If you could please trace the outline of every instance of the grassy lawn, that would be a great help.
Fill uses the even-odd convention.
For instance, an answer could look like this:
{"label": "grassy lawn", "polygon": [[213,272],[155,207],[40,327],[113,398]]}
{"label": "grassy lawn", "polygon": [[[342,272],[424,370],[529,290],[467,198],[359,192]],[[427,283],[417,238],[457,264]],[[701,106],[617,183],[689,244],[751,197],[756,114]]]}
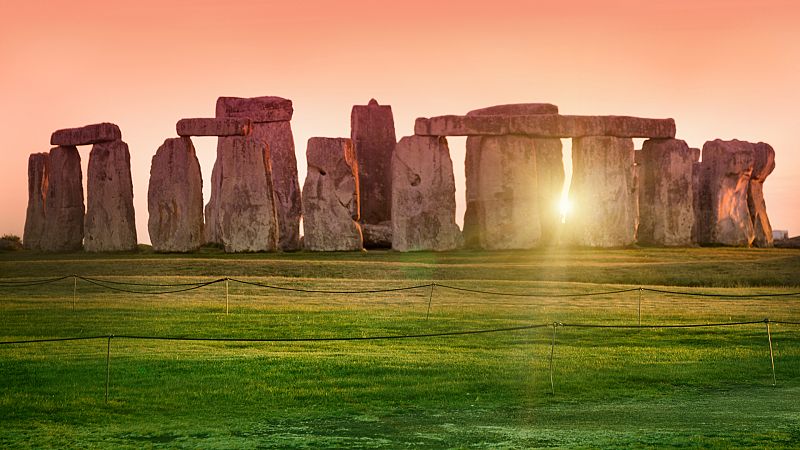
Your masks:
{"label": "grassy lawn", "polygon": [[[227,277],[288,288],[319,290],[385,289],[432,283],[487,292],[533,294],[537,296],[507,296],[459,291],[440,286],[371,294],[326,294],[267,289],[231,281],[218,283],[192,291],[161,295],[145,293],[171,288],[113,284],[138,293],[116,292],[79,279],[73,298],[74,278],[46,285],[0,289],[0,341],[116,335],[94,340],[0,346],[0,447],[66,447],[319,448],[342,447],[372,448],[689,447],[800,447],[800,325],[771,324],[777,384],[773,385],[766,323],[708,328],[579,328],[576,324],[627,325],[642,325],[761,321],[800,322],[800,296],[747,298],[682,296],[645,291],[578,297],[556,297],[643,287],[672,291],[737,295],[800,292],[800,254],[797,250],[697,249],[553,250],[510,252],[397,253],[385,251],[327,254],[304,253],[228,255],[210,249],[193,255],[161,255],[150,253],[45,255],[26,252],[0,253],[0,283],[74,274],[114,282],[159,284],[196,283]],[[132,339],[120,336],[196,337],[247,339],[370,337],[494,329],[530,325],[541,327],[514,331],[407,339],[299,342],[187,341]],[[104,401],[108,368],[109,399]]]}

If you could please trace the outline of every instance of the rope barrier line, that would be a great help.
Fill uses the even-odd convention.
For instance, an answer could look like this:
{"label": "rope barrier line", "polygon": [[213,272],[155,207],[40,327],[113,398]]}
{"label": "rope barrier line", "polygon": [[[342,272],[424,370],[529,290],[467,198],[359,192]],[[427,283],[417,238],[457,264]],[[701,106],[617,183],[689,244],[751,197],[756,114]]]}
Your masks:
{"label": "rope barrier line", "polygon": [[11,341],[0,341],[0,345],[27,344],[85,340],[106,339],[110,336],[117,339],[151,340],[217,342],[318,342],[383,340],[406,339],[483,334],[517,331],[550,327],[594,328],[599,329],[657,329],[725,327],[761,324],[800,324],[796,322],[775,321],[768,319],[753,321],[696,324],[625,325],[615,325],[570,323],[556,322],[544,324],[536,324],[497,328],[400,335],[353,336],[331,337],[245,338],[224,338],[177,336],[116,335],[103,335],[80,337],[53,338]]}
{"label": "rope barrier line", "polygon": [[600,292],[577,294],[526,294],[502,292],[488,291],[458,287],[436,283],[436,286],[448,289],[459,291],[491,295],[522,297],[558,298],[565,297],[583,297],[615,294],[631,292],[640,290],[640,288],[635,288]]}
{"label": "rope barrier line", "polygon": [[401,335],[357,336],[305,338],[212,338],[177,336],[178,337],[162,336],[128,335],[109,335],[63,338],[44,339],[0,342],[0,345],[45,343],[65,341],[113,339],[146,340],[177,341],[200,342],[259,342],[266,343],[273,342],[277,343],[284,342],[322,342],[392,340],[440,337],[485,334],[518,331],[542,328],[550,326],[536,324],[499,328],[471,330]]}
{"label": "rope barrier line", "polygon": [[395,288],[391,288],[368,290],[352,290],[348,291],[344,290],[317,290],[297,288],[286,287],[264,284],[256,282],[250,282],[234,278],[227,278],[231,281],[243,284],[269,289],[298,292],[311,293],[340,294],[358,294],[377,293],[392,292],[419,289],[430,287],[434,284],[432,283]]}
{"label": "rope barrier line", "polygon": [[54,283],[66,279],[73,277],[71,276],[66,276],[55,278],[33,281],[0,281],[0,288],[11,288],[22,287],[35,286]]}
{"label": "rope barrier line", "polygon": [[8,288],[29,287],[53,283],[73,277],[108,289],[131,293],[150,293],[117,288],[108,285],[127,286],[156,287],[187,287],[182,289],[158,292],[154,294],[177,293],[208,286],[227,280],[247,285],[269,289],[297,292],[332,294],[361,294],[391,292],[428,288],[435,285],[446,289],[480,294],[517,297],[568,298],[619,294],[637,291],[646,291],[656,293],[672,295],[721,298],[756,298],[800,296],[800,292],[748,294],[725,294],[705,293],[678,291],[641,287],[608,291],[572,294],[551,294],[503,292],[466,288],[433,282],[424,284],[393,288],[361,290],[328,290],[306,289],[272,285],[227,277],[204,282],[163,284],[144,283],[106,280],[76,275],[69,275],[60,277],[27,281],[6,281],[0,280],[0,288]]}
{"label": "rope barrier line", "polygon": [[681,292],[655,289],[651,288],[641,288],[642,290],[651,292],[676,295],[689,296],[709,297],[726,298],[749,298],[772,297],[779,297],[800,296],[800,292],[766,294],[724,294],[702,293]]}
{"label": "rope barrier line", "polygon": [[107,280],[88,277],[75,276],[85,281],[94,281],[102,283],[120,285],[138,286],[153,287],[175,287],[206,285],[208,282],[183,283],[169,284],[150,284],[146,283],[126,282]]}
{"label": "rope barrier line", "polygon": [[139,291],[108,286],[102,282],[100,282],[82,277],[77,278],[94,285],[107,289],[115,291],[136,294],[141,294],[158,295],[176,293],[185,292],[203,288],[215,284],[225,281],[226,279],[223,278],[181,289],[160,291],[153,292],[147,291]]}

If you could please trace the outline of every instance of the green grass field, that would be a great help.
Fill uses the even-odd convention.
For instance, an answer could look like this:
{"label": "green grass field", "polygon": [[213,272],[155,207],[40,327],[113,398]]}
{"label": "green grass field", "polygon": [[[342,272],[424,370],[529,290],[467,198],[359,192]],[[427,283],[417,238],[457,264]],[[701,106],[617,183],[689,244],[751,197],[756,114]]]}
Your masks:
{"label": "green grass field", "polygon": [[[800,322],[800,297],[692,297],[640,291],[582,297],[555,297],[645,287],[672,291],[737,295],[800,292],[800,250],[697,249],[553,250],[510,252],[395,253],[386,251],[328,254],[305,253],[228,255],[209,249],[194,255],[159,255],[151,253],[46,255],[22,252],[0,254],[0,341],[115,335],[112,339],[0,345],[0,447],[29,447],[356,448],[705,447],[800,448],[800,325],[770,324],[777,384],[773,380],[766,323],[704,328],[581,328],[574,325],[671,325],[761,321]],[[233,282],[222,282],[192,291],[161,295],[117,292],[80,280],[68,279],[40,286],[8,287],[9,282],[73,275],[117,282],[156,284],[194,283],[227,277],[282,287],[318,290],[369,290],[437,283],[460,288],[538,296],[506,296],[450,290],[441,286],[372,294],[330,294],[284,291]],[[397,336],[531,326],[538,328],[480,334],[381,340],[277,342],[152,340],[119,337],[136,336],[259,339]],[[113,284],[124,289],[147,292],[173,288]]]}

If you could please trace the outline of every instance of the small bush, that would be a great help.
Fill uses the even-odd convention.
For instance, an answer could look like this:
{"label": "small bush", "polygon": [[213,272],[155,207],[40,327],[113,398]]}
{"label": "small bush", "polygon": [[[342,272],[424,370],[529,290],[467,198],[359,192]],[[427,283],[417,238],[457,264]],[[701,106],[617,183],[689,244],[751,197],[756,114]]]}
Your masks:
{"label": "small bush", "polygon": [[0,251],[13,251],[22,249],[22,243],[20,237],[12,234],[4,234],[0,239]]}

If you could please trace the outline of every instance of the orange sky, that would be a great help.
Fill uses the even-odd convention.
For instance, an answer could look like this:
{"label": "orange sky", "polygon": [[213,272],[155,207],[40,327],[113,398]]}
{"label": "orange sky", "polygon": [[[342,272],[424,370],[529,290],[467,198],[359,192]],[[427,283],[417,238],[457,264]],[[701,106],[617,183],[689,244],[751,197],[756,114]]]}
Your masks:
{"label": "orange sky", "polygon": [[[148,242],[146,204],[150,159],[164,139],[175,136],[175,121],[187,117],[213,117],[216,97],[276,95],[293,99],[295,111],[293,122],[301,184],[305,176],[305,146],[309,136],[348,137],[351,106],[374,98],[393,107],[398,138],[412,134],[415,117],[460,113],[489,105],[520,102],[551,102],[566,114],[617,114],[676,119],[679,138],[696,147],[713,138],[766,141],[776,149],[777,168],[764,185],[772,225],[800,235],[800,210],[795,193],[800,192],[800,153],[796,152],[800,96],[800,3],[786,0],[640,1],[432,1],[275,1],[143,0],[124,5],[106,1],[33,1],[0,3],[0,132],[3,162],[0,166],[0,232],[22,235],[27,201],[27,158],[30,153],[47,151],[52,130],[104,121],[118,123],[131,150],[139,242]],[[207,197],[216,144],[214,138],[196,138]],[[463,139],[450,139],[457,179],[459,214],[463,214]],[[90,148],[81,148],[85,168]]]}

